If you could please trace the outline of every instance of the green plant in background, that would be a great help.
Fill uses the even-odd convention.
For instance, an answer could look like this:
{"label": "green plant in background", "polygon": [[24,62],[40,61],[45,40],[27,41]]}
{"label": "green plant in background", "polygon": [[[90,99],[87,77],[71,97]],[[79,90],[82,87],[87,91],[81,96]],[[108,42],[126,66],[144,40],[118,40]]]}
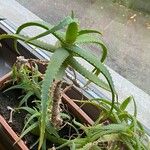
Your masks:
{"label": "green plant in background", "polygon": [[[148,150],[147,142],[144,138],[146,137],[143,129],[140,123],[136,119],[136,105],[135,108],[135,112],[133,116],[128,114],[125,110],[132,98],[130,97],[125,100],[121,105],[116,102],[117,96],[111,76],[109,72],[103,63],[107,55],[107,49],[100,39],[101,33],[95,30],[87,30],[89,29],[81,30],[79,27],[79,23],[72,13],[72,16],[67,17],[55,26],[51,26],[44,22],[28,22],[20,26],[17,30],[15,34],[4,34],[0,35],[0,40],[8,38],[14,39],[14,46],[17,52],[20,52],[17,48],[17,39],[52,53],[50,61],[46,62],[47,68],[44,75],[38,71],[38,61],[30,59],[29,60],[22,58],[17,62],[13,69],[14,82],[18,83],[9,89],[19,88],[23,89],[24,95],[21,101],[18,110],[23,109],[27,111],[29,115],[22,133],[21,138],[29,132],[32,132],[39,135],[39,144],[38,149],[45,149],[46,139],[48,139],[55,143],[61,145],[54,149],[60,149],[65,146],[69,146],[71,150],[98,149],[106,150],[104,149],[112,150],[121,148],[122,145],[125,145],[126,149]],[[60,112],[59,107],[61,101],[60,90],[63,78],[65,74],[65,69],[70,66],[82,75],[88,80],[93,83],[111,93],[112,97],[112,102],[102,99],[95,99],[87,101],[81,101],[79,102],[88,103],[94,105],[101,110],[101,114],[93,126],[88,127],[76,121],[76,118],[70,124],[70,115]],[[62,122],[67,119],[68,124],[74,128],[78,136],[76,138],[68,140],[59,136],[58,132]],[[45,31],[37,36],[31,37],[21,34],[22,29],[32,26],[43,28]],[[82,44],[95,44],[101,48],[102,52],[101,59],[81,47]],[[55,46],[51,45],[38,39],[50,34],[54,35],[58,40]],[[77,56],[83,59],[93,66],[93,71],[91,72],[80,64],[76,59]],[[29,98],[34,95],[35,97],[35,107],[29,107],[28,102]],[[74,126],[77,126],[83,130],[85,135],[79,134],[78,129]],[[100,79],[97,75],[102,75],[106,78],[107,83]],[[108,117],[111,120],[107,120]],[[28,64],[31,68],[29,69]],[[21,105],[25,104],[25,106]]]}

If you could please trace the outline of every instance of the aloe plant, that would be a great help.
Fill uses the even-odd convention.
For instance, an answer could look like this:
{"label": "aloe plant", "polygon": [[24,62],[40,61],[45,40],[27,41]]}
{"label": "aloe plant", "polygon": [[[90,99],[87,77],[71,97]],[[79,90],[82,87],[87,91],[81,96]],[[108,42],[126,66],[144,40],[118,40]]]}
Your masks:
{"label": "aloe plant", "polygon": [[[44,75],[39,72],[37,62],[38,61],[22,59],[14,65],[13,70],[14,82],[17,81],[17,85],[11,86],[8,90],[16,88],[24,89],[25,94],[19,104],[18,110],[22,109],[28,111],[28,119],[24,126],[20,139],[29,132],[32,132],[39,135],[39,144],[38,149],[44,148],[46,139],[48,139],[55,143],[61,145],[54,149],[60,149],[65,146],[69,146],[71,150],[85,150],[96,149],[103,150],[107,149],[109,150],[120,149],[122,145],[127,149],[148,150],[149,148],[147,137],[143,128],[136,118],[137,113],[135,101],[132,97],[128,97],[122,104],[118,104],[115,88],[111,76],[109,72],[103,63],[105,61],[107,54],[107,48],[100,39],[101,35],[100,31],[85,29],[81,30],[77,19],[72,16],[67,17],[55,26],[52,26],[44,22],[28,22],[20,26],[17,30],[15,34],[4,34],[0,35],[0,40],[8,38],[14,39],[14,47],[18,53],[17,44],[17,40],[20,40],[26,43],[30,44],[47,51],[53,53],[50,61],[46,61],[47,67],[46,71]],[[79,101],[77,102],[89,103],[96,106],[97,108],[101,109],[101,114],[95,122],[94,126],[86,126],[76,121],[76,118],[72,123],[66,122],[75,129],[78,137],[70,140],[64,139],[59,136],[57,126],[52,123],[58,119],[58,124],[62,122],[61,118],[69,118],[70,122],[70,116],[56,110],[59,109],[60,92],[61,82],[65,74],[65,69],[70,66],[91,82],[104,89],[112,94],[112,102],[104,99],[96,99],[85,101]],[[45,30],[44,32],[33,37],[29,37],[21,34],[22,30],[30,26],[39,27]],[[82,44],[95,44],[101,48],[102,54],[100,58],[82,48]],[[50,33],[58,39],[56,45],[52,45],[39,40],[39,38],[49,35]],[[88,68],[83,67],[76,59],[77,56],[83,59],[93,66],[92,72],[88,71]],[[135,107],[133,116],[126,112],[126,108],[132,99]],[[36,98],[34,101],[36,107],[28,107],[28,100],[33,94]],[[106,79],[107,83],[100,79],[97,75],[103,75]],[[75,126],[77,126],[84,131],[85,135],[80,134],[78,130]],[[30,65],[31,62],[34,63],[34,68],[29,68],[26,64]],[[65,29],[65,33],[61,31]],[[42,76],[43,80],[39,80]],[[105,120],[109,117],[110,120]],[[26,106],[23,106],[24,102]],[[54,112],[56,116],[53,116]]]}
{"label": "aloe plant", "polygon": [[[84,30],[79,29],[79,25],[77,19],[72,15],[71,17],[69,16],[53,27],[48,24],[44,22],[28,22],[20,26],[17,30],[15,34],[4,34],[0,35],[0,40],[8,38],[14,39],[14,46],[17,52],[20,52],[17,48],[17,40],[20,40],[26,43],[33,45],[42,49],[53,53],[53,54],[48,64],[44,78],[41,87],[41,110],[39,122],[40,122],[40,134],[39,145],[38,149],[41,149],[45,136],[46,127],[46,123],[49,105],[53,101],[53,97],[49,93],[54,81],[61,80],[65,73],[65,69],[70,66],[90,81],[110,92],[111,92],[112,96],[112,104],[110,109],[110,113],[112,112],[114,105],[116,92],[115,91],[114,85],[110,74],[106,67],[103,64],[107,54],[107,49],[103,43],[99,39],[95,38],[97,35],[101,36],[101,33],[99,31],[93,30],[84,29]],[[101,58],[96,57],[96,56],[80,47],[80,44],[84,43],[92,43],[96,44],[102,48],[102,54]],[[46,31],[33,37],[29,37],[25,35],[20,34],[21,30],[31,26],[36,26],[45,29]],[[50,34],[54,35],[58,40],[57,44],[54,46],[39,40],[39,39]],[[85,68],[74,58],[79,57],[85,60],[95,68],[96,73],[91,72],[86,68]],[[107,79],[107,83],[98,78],[98,74],[100,73]],[[66,30],[66,32],[62,32],[61,29]]]}

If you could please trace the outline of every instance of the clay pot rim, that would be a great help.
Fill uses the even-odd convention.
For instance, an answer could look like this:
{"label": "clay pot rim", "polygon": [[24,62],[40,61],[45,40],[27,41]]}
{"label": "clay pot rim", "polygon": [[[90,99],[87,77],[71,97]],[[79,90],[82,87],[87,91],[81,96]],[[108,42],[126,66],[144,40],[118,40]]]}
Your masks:
{"label": "clay pot rim", "polygon": [[[8,135],[10,139],[14,142],[16,142],[19,138],[17,135],[9,125],[3,117],[4,116],[0,115],[0,123],[2,126],[4,130]],[[16,144],[20,150],[29,150],[23,141],[24,140],[19,140]]]}

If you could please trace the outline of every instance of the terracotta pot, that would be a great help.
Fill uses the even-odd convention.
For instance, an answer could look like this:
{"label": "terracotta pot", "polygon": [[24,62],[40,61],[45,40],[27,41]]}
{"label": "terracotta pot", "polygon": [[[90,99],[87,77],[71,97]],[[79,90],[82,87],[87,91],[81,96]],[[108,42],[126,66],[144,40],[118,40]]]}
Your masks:
{"label": "terracotta pot", "polygon": [[[12,129],[1,115],[0,116],[0,122],[1,128],[4,133],[2,134],[7,134],[7,138],[9,139],[10,143],[5,143],[7,144],[8,147],[9,145],[9,149],[13,149],[12,150],[14,149],[17,150],[29,150],[23,141],[21,140],[15,144],[14,144],[18,139],[19,137],[17,135]],[[6,142],[6,140],[4,141]]]}

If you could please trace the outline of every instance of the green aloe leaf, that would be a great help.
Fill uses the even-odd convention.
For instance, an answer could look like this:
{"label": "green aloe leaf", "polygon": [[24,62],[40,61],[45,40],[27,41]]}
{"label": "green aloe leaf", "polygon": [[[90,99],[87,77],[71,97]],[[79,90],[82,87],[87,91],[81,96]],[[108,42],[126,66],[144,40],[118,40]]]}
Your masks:
{"label": "green aloe leaf", "polygon": [[137,114],[137,107],[134,97],[132,95],[132,98],[134,106],[134,115],[136,118]]}
{"label": "green aloe leaf", "polygon": [[[110,108],[112,104],[110,100],[103,99],[99,98],[93,98],[95,99],[91,99],[91,101],[96,101],[97,103],[98,101],[100,108],[102,104],[107,105],[105,106],[110,106]],[[120,110],[117,105],[114,105],[114,109],[117,111],[121,111]]]}
{"label": "green aloe leaf", "polygon": [[91,34],[96,33],[102,35],[102,33],[96,30],[94,30],[90,29],[92,30],[86,29],[82,30],[81,29],[78,33],[78,36],[85,34],[86,34],[93,33]]}
{"label": "green aloe leaf", "polygon": [[115,99],[115,95],[116,93],[115,88],[113,83],[112,78],[109,72],[105,66],[100,62],[99,62],[98,58],[97,58],[92,54],[88,53],[84,50],[80,48],[77,46],[69,46],[71,47],[67,47],[67,51],[68,50],[77,55],[81,57],[91,64],[92,65],[98,70],[101,70],[101,72],[105,77],[108,82],[109,85],[111,90],[112,96],[112,106],[110,112],[112,112],[114,105]]}
{"label": "green aloe leaf", "polygon": [[5,92],[16,89],[23,89],[23,85],[19,84],[21,85],[16,85],[12,86],[4,91]]}
{"label": "green aloe leaf", "polygon": [[[37,21],[33,22],[28,22],[23,24],[17,28],[16,34],[18,34],[24,29],[28,27],[32,27],[36,26],[37,27],[41,27],[41,28],[46,30],[50,30],[52,29],[52,25],[48,24],[47,22],[41,21]],[[64,33],[59,31],[58,31],[54,33],[52,33],[52,34],[63,43],[64,43]],[[46,45],[48,47],[47,43],[44,44],[44,42],[40,42],[39,44],[41,49],[43,47],[44,50]],[[17,46],[17,39],[15,39],[14,42],[14,46],[16,50],[17,51],[18,51]],[[34,44],[35,42],[37,40],[34,40]],[[54,48],[50,51],[54,51],[52,50],[56,48]],[[30,37],[27,37],[28,40]]]}
{"label": "green aloe leaf", "polygon": [[78,24],[75,22],[73,22],[69,24],[66,32],[66,36],[65,40],[67,44],[73,44],[76,40],[78,33]]}
{"label": "green aloe leaf", "polygon": [[46,123],[46,129],[47,133],[53,135],[58,138],[59,138],[59,136],[56,129],[54,127],[51,122],[50,123],[48,119]]}
{"label": "green aloe leaf", "polygon": [[33,22],[28,22],[23,24],[17,28],[16,33],[17,34],[18,34],[24,29],[27,27],[34,26],[40,27],[44,29],[48,30],[53,27],[51,26],[49,27],[43,24],[41,23],[43,22],[35,21]]}
{"label": "green aloe leaf", "polygon": [[[44,26],[41,24],[37,22],[28,22],[26,23],[25,23],[18,27],[16,31],[16,34],[19,34],[23,29],[27,27],[34,26],[41,27],[48,30],[50,28],[48,28],[45,26]],[[15,39],[14,42],[14,46],[17,52],[19,52],[19,50],[17,48],[17,39]],[[28,38],[29,38],[29,37],[28,36]]]}
{"label": "green aloe leaf", "polygon": [[[95,44],[99,46],[102,50],[102,55],[100,59],[101,62],[103,63],[105,60],[107,56],[107,48],[106,47],[101,40],[96,37],[92,36],[88,34],[84,35],[82,35],[78,37],[77,36],[76,44],[85,44],[83,43],[88,44]],[[98,76],[100,74],[100,70],[99,70],[95,68],[91,71],[94,73],[94,74]],[[89,83],[90,82],[86,83],[89,84]]]}
{"label": "green aloe leaf", "polygon": [[5,39],[10,39],[8,38],[13,39],[20,40],[24,42],[27,42],[29,44],[36,46],[36,47],[41,48],[48,51],[52,52],[55,51],[56,47],[55,49],[55,46],[52,45],[39,40],[27,41],[29,42],[25,41],[30,38],[30,37],[22,35],[14,34],[8,34],[10,35],[6,34],[1,34],[0,36],[0,40]]}
{"label": "green aloe leaf", "polygon": [[26,103],[29,98],[34,94],[32,91],[29,91],[23,98],[19,103],[19,107],[20,107],[25,103]]}
{"label": "green aloe leaf", "polygon": [[131,140],[124,136],[121,137],[121,138],[129,149],[130,150],[135,150],[135,149],[132,144],[131,141]]}
{"label": "green aloe leaf", "polygon": [[61,48],[59,49],[57,49],[54,53],[51,58],[51,60],[48,65],[45,75],[45,77],[43,81],[41,92],[42,93],[41,96],[41,112],[40,129],[40,134],[39,149],[41,148],[44,138],[46,125],[46,121],[47,111],[49,104],[50,101],[52,101],[52,98],[50,93],[49,92],[52,85],[52,83],[56,76],[61,66],[65,60],[69,55],[69,54],[65,49]]}
{"label": "green aloe leaf", "polygon": [[25,135],[33,130],[38,127],[39,123],[37,122],[35,122],[35,123],[31,125],[23,132],[19,138],[15,143],[19,142],[19,140],[25,136]]}
{"label": "green aloe leaf", "polygon": [[39,114],[41,113],[37,112],[32,115],[30,117],[25,124],[23,130],[22,129],[22,134],[23,134],[26,128],[31,121],[35,118],[39,117],[41,115]]}
{"label": "green aloe leaf", "polygon": [[37,110],[29,107],[18,107],[20,108],[16,108],[16,110],[21,110],[21,109],[26,111],[30,114],[33,114],[37,112]]}
{"label": "green aloe leaf", "polygon": [[106,126],[99,124],[96,125],[90,128],[91,132],[93,127],[94,130],[97,130],[98,133],[102,131],[111,130],[117,132],[124,132],[128,131],[129,127],[130,126],[126,126],[128,125],[124,123],[119,123],[117,124],[114,123],[110,124]]}
{"label": "green aloe leaf", "polygon": [[34,37],[28,39],[27,41],[31,41],[42,37],[45,36],[46,36],[55,32],[59,30],[64,28],[66,26],[75,21],[73,20],[75,19],[73,19],[69,16],[67,17],[63,20],[57,25],[53,27],[49,30],[42,33]]}
{"label": "green aloe leaf", "polygon": [[96,75],[93,74],[85,68],[79,63],[74,59],[71,59],[70,61],[69,59],[70,65],[71,66],[78,72],[85,77],[90,81],[94,83],[100,87],[101,87],[106,90],[109,91],[111,91],[108,85],[109,84],[106,84],[103,80],[99,79]]}
{"label": "green aloe leaf", "polygon": [[83,43],[88,44],[95,44],[99,46],[100,46],[101,49],[102,47],[102,56],[100,60],[102,62],[104,62],[105,58],[106,60],[107,54],[107,48],[106,47],[101,40],[96,37],[89,35],[80,35],[82,36],[78,36],[76,42],[74,43],[79,44],[85,44]]}
{"label": "green aloe leaf", "polygon": [[65,75],[65,71],[68,65],[65,60],[64,62],[61,66],[61,67],[58,72],[55,79],[57,80],[61,80],[64,76]]}
{"label": "green aloe leaf", "polygon": [[70,148],[70,150],[76,150],[76,146],[74,142],[72,142]]}
{"label": "green aloe leaf", "polygon": [[133,97],[128,97],[128,98],[124,100],[120,106],[120,108],[123,112],[131,101],[133,99],[131,98]]}

